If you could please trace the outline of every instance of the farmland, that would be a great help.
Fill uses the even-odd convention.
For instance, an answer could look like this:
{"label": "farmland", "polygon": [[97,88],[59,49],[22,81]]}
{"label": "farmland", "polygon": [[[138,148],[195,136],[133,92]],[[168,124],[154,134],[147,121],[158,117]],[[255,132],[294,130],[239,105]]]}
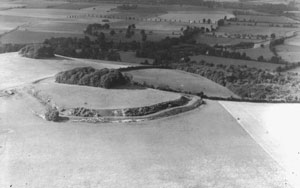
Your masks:
{"label": "farmland", "polygon": [[239,60],[227,58],[214,57],[202,55],[197,55],[199,56],[190,56],[191,60],[199,61],[204,60],[208,62],[216,64],[233,65],[245,65],[249,67],[254,67],[262,69],[274,70],[279,66],[281,66],[277,64],[269,63],[255,61]]}
{"label": "farmland", "polygon": [[228,12],[222,11],[201,11],[201,13],[197,12],[189,11],[175,11],[173,12],[171,11],[167,13],[169,14],[165,14],[158,17],[162,19],[175,20],[180,20],[183,22],[196,21],[196,23],[199,23],[200,20],[202,24],[203,19],[211,19],[212,23],[214,23],[220,19],[224,18],[226,16],[229,18],[234,16]]}
{"label": "farmland", "polygon": [[[133,87],[127,86],[109,90],[105,89],[86,86],[78,86],[63,84],[54,83],[54,79],[49,79],[33,85],[33,89],[40,95],[44,97],[48,97],[52,99],[54,103],[65,108],[70,108],[83,107],[91,109],[115,109],[122,108],[139,107],[151,105],[158,103],[165,102],[165,101],[178,99],[180,95],[175,93],[167,92],[139,87]],[[120,97],[120,92],[123,94]],[[67,99],[64,97],[68,96]],[[147,98],[147,100],[143,99]]]}
{"label": "farmland", "polygon": [[274,34],[275,32],[276,36],[285,36],[292,31],[299,31],[299,28],[293,28],[275,27],[257,26],[247,26],[247,24],[245,25],[234,25],[223,27],[218,30],[218,32],[222,33],[226,33],[230,34],[234,33],[243,34],[249,34],[262,35],[266,35],[270,36],[273,32]]}
{"label": "farmland", "polygon": [[[0,4],[0,41],[1,45],[0,68],[0,187],[51,188],[59,187],[86,188],[154,188],[158,187],[175,188],[222,187],[299,188],[300,167],[297,128],[299,104],[274,104],[300,102],[300,75],[286,72],[292,63],[299,61],[299,36],[294,36],[276,46],[276,52],[270,52],[269,44],[300,31],[298,22],[285,16],[285,11],[295,7],[280,5],[263,5],[262,1],[221,0],[212,2],[183,0],[174,1],[138,0],[119,1],[59,0],[8,0]],[[21,50],[23,57],[17,52],[23,44],[31,44]],[[288,4],[283,0],[270,0],[273,4],[281,3]],[[236,10],[244,11],[250,15],[235,14]],[[236,16],[243,21],[227,21]],[[261,56],[270,61],[255,61]],[[59,79],[54,75],[66,70]],[[290,72],[300,73],[296,66]],[[104,83],[116,83],[106,88]],[[281,27],[291,23],[295,25]],[[268,10],[270,6],[276,8]]]}
{"label": "farmland", "polygon": [[237,96],[231,92],[226,88],[219,85],[203,77],[197,75],[189,74],[184,72],[171,70],[149,69],[141,70],[128,71],[133,76],[133,80],[140,83],[146,82],[148,84],[153,85],[156,87],[162,85],[166,85],[175,90],[183,91],[187,91],[197,93],[204,92],[207,96],[213,96],[224,97]]}

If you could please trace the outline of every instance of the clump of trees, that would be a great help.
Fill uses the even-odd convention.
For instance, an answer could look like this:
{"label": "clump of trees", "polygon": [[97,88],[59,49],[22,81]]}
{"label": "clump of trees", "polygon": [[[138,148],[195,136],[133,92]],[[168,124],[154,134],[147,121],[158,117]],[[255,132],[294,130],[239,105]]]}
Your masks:
{"label": "clump of trees", "polygon": [[81,68],[77,68],[66,71],[61,72],[56,75],[55,80],[56,82],[60,83],[78,85],[83,85],[87,86],[98,87],[107,88],[107,89],[122,85],[129,83],[130,83],[132,77],[128,74],[122,74],[119,70],[115,69],[104,69],[98,70],[91,67],[79,67]]}
{"label": "clump of trees", "polygon": [[45,119],[48,121],[52,121],[56,122],[59,121],[59,110],[58,112],[57,108],[53,107],[47,107],[45,115]]}
{"label": "clump of trees", "polygon": [[19,52],[19,54],[25,57],[37,59],[44,58],[49,58],[54,57],[54,50],[51,45],[45,44],[34,44],[32,45],[28,45],[22,48]]}
{"label": "clump of trees", "polygon": [[110,29],[110,25],[108,23],[102,24],[95,23],[93,24],[89,24],[85,30],[84,31],[85,34],[94,35],[96,35],[98,32],[98,30],[106,30]]}
{"label": "clump of trees", "polygon": [[57,54],[71,57],[80,58],[98,59],[102,60],[117,61],[121,61],[121,58],[119,53],[114,49],[114,45],[113,41],[106,41],[105,36],[102,32],[95,40],[90,40],[90,38],[86,36],[87,37],[81,38],[70,38],[72,37],[66,38],[65,37],[46,39],[43,44],[49,45],[54,48],[54,53]]}

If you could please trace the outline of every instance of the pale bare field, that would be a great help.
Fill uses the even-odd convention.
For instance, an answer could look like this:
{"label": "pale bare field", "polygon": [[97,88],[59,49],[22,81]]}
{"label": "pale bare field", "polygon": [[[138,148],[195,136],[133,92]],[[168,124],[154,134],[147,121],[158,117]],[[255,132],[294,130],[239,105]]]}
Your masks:
{"label": "pale bare field", "polygon": [[286,187],[285,174],[275,161],[259,146],[217,102],[208,101],[207,105],[193,111],[164,119],[140,123],[120,124],[94,124],[67,122],[63,123],[55,123],[47,122],[34,115],[31,111],[42,108],[36,100],[26,96],[22,98],[8,99],[0,98],[1,129],[5,130],[9,129],[14,132],[8,134],[5,150],[0,156],[0,187],[7,187],[11,185],[15,187],[46,188],[60,187],[85,188],[95,187],[110,188],[148,188],[167,187],[174,188],[197,187],[241,187],[245,188]]}
{"label": "pale bare field", "polygon": [[49,98],[58,106],[66,108],[70,108],[83,107],[91,109],[112,109],[129,108],[146,106],[168,101],[172,100],[179,99],[181,95],[176,93],[167,92],[151,89],[142,88],[134,87],[123,87],[112,89],[107,89],[87,86],[83,86],[63,84],[55,83],[53,78],[32,85],[35,91],[45,98]]}
{"label": "pale bare field", "polygon": [[225,97],[231,97],[229,96],[237,97],[236,95],[226,88],[214,82],[203,77],[198,75],[176,70],[162,69],[146,69],[142,70],[134,70],[128,72],[133,75],[133,80],[141,83],[145,82],[152,85],[156,86],[163,85],[167,85],[171,88],[177,90],[187,91],[199,93],[202,92],[208,96]]}
{"label": "pale bare field", "polygon": [[286,169],[289,180],[292,181],[295,187],[299,187],[300,183],[299,179],[300,173],[299,142],[300,144],[299,134],[299,123],[300,119],[298,113],[300,109],[300,104],[267,104],[249,103],[227,102],[220,102],[238,121],[241,125],[258,144],[273,158],[282,166]]}
{"label": "pale bare field", "polygon": [[199,61],[203,60],[207,62],[216,64],[233,65],[247,65],[248,67],[252,67],[256,68],[263,69],[275,70],[280,65],[271,63],[269,63],[254,61],[242,60],[226,58],[209,56],[202,55],[199,55],[195,56],[190,56],[191,60]]}

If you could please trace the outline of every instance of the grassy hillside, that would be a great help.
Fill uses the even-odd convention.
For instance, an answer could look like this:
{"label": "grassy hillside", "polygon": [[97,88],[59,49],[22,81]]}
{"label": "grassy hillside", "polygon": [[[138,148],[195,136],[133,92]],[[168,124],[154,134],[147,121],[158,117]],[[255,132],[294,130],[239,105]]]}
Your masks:
{"label": "grassy hillside", "polygon": [[238,97],[226,88],[212,81],[198,75],[193,74],[184,72],[183,71],[163,69],[143,69],[145,70],[140,70],[128,71],[133,77],[133,81],[141,83],[145,82],[156,87],[159,86],[168,86],[172,89],[177,90],[187,91],[196,93],[205,92],[203,93],[209,96],[228,97],[233,96]]}

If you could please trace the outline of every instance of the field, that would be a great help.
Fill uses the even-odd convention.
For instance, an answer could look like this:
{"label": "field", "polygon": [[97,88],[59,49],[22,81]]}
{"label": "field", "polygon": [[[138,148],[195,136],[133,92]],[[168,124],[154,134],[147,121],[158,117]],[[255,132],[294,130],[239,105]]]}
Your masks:
{"label": "field", "polygon": [[180,20],[183,22],[195,21],[197,22],[201,21],[202,24],[203,19],[211,19],[212,23],[214,23],[220,19],[223,19],[226,15],[228,19],[229,18],[234,17],[231,13],[224,11],[216,11],[209,10],[205,11],[198,12],[188,11],[170,11],[166,14],[159,16],[159,18],[170,20]]}
{"label": "field", "polygon": [[243,42],[258,42],[261,40],[246,39],[232,38],[220,37],[216,37],[201,35],[199,35],[195,37],[196,41],[200,43],[204,43],[213,46],[217,44],[222,45],[232,45],[237,44]]}
{"label": "field", "polygon": [[[190,111],[159,119],[134,122],[112,123],[86,123],[70,117],[60,117],[58,122],[46,121],[43,117],[47,107],[38,100],[40,95],[50,103],[66,110],[59,115],[68,114],[68,108],[115,109],[146,106],[180,98],[182,94],[130,85],[110,89],[54,83],[54,76],[59,72],[79,67],[91,66],[97,69],[108,68],[120,68],[139,65],[145,59],[135,57],[135,51],[120,52],[122,62],[70,58],[58,55],[49,59],[32,59],[19,56],[18,52],[0,54],[0,187],[33,188],[97,188],[225,188],[254,188],[295,188],[300,187],[299,133],[298,128],[300,104],[275,104],[224,102],[204,99],[204,104]],[[109,18],[110,29],[105,32],[106,39],[117,41],[124,40],[125,31],[129,24],[135,24],[137,28],[133,37],[125,40],[141,40],[140,30],[145,28],[148,41],[157,41],[167,36],[178,37],[185,26],[210,27],[210,24],[201,24],[202,20],[210,18],[214,23],[225,16],[233,18],[232,9],[199,7],[182,5],[141,5],[135,10],[119,10],[115,1],[110,4],[98,1],[32,0],[6,0],[0,4],[0,43],[40,43],[51,37],[84,37],[83,31],[90,23],[104,23],[100,15],[115,15],[123,18]],[[134,81],[159,87],[196,93],[202,92],[207,96],[239,98],[227,88],[201,76],[177,70],[165,69],[141,69],[126,72],[132,74]],[[215,35],[229,33],[263,35],[274,33],[278,36],[284,36],[300,30],[296,28],[237,26],[222,26]],[[204,60],[210,63],[230,65],[245,65],[256,68],[274,70],[280,65],[267,63],[198,55],[190,58],[196,61]],[[284,45],[277,47],[278,53],[284,58],[297,59],[300,47],[295,47],[299,41],[297,37],[287,40]],[[197,36],[198,42],[210,44],[234,44],[242,42],[257,42],[259,40],[219,38],[210,38],[206,36]],[[267,47],[263,48],[240,50],[253,58],[263,55],[267,60],[272,55]],[[264,17],[252,16],[253,19],[277,21],[289,21],[282,17]],[[150,18],[146,20],[125,20],[126,15],[141,18]],[[159,18],[170,20],[165,22],[154,21]],[[115,29],[117,34],[110,36],[111,29]],[[12,8],[23,5],[27,8]],[[78,48],[83,48],[87,44],[83,43]],[[194,19],[198,24],[190,24]],[[283,88],[292,85],[288,82]],[[217,0],[221,1],[239,1],[237,0]],[[290,91],[297,91],[296,87]],[[123,28],[123,33],[118,32]]]}
{"label": "field", "polygon": [[126,108],[139,107],[151,105],[171,100],[180,99],[180,94],[173,93],[150,89],[134,87],[122,87],[114,89],[107,89],[85,86],[80,86],[54,83],[54,79],[52,78],[33,85],[34,91],[40,91],[39,95],[46,97],[50,97],[59,107],[69,108],[84,107],[90,109],[113,109]]}
{"label": "field", "polygon": [[276,50],[279,56],[283,59],[289,62],[294,63],[300,62],[300,46],[288,45],[287,45],[283,44],[285,45],[280,45],[276,47]]}
{"label": "field", "polygon": [[233,26],[228,26],[222,27],[219,29],[217,33],[226,33],[231,34],[235,33],[242,34],[263,35],[267,35],[269,36],[273,33],[275,33],[276,36],[286,36],[290,33],[294,31],[299,31],[299,28],[292,28],[274,27],[257,26],[253,26],[235,25],[231,25]]}
{"label": "field", "polygon": [[235,51],[240,51],[238,52],[243,53],[245,52],[250,58],[258,60],[257,59],[258,57],[263,56],[265,60],[266,59],[269,60],[275,55],[270,51],[269,46],[266,46],[262,48],[261,47],[257,48],[245,49],[240,49]]}
{"label": "field", "polygon": [[237,17],[239,21],[247,20],[245,21],[251,20],[255,20],[253,21],[258,22],[275,23],[299,23],[299,22],[287,17],[283,16],[276,16],[272,15],[268,16],[249,15],[238,15]]}
{"label": "field", "polygon": [[204,92],[207,96],[228,97],[232,96],[236,97],[237,96],[226,88],[198,75],[197,75],[175,70],[159,69],[145,69],[143,70],[139,70],[129,71],[129,73],[133,75],[133,80],[141,83],[145,82],[154,86],[167,85],[173,89],[193,92],[197,93]]}
{"label": "field", "polygon": [[247,103],[225,102],[220,102],[239,122],[242,126],[257,143],[281,165],[288,171],[289,179],[293,181],[298,187],[300,184],[299,180],[300,170],[299,149],[295,143],[299,143],[298,127],[299,117],[297,113],[300,109],[300,104],[263,104]]}
{"label": "field", "polygon": [[208,62],[211,63],[217,64],[232,65],[247,65],[248,67],[252,67],[262,69],[275,70],[279,65],[271,63],[260,62],[256,61],[238,60],[236,59],[224,58],[209,56],[202,55],[198,55],[196,56],[190,56],[191,60],[199,61],[203,60]]}

